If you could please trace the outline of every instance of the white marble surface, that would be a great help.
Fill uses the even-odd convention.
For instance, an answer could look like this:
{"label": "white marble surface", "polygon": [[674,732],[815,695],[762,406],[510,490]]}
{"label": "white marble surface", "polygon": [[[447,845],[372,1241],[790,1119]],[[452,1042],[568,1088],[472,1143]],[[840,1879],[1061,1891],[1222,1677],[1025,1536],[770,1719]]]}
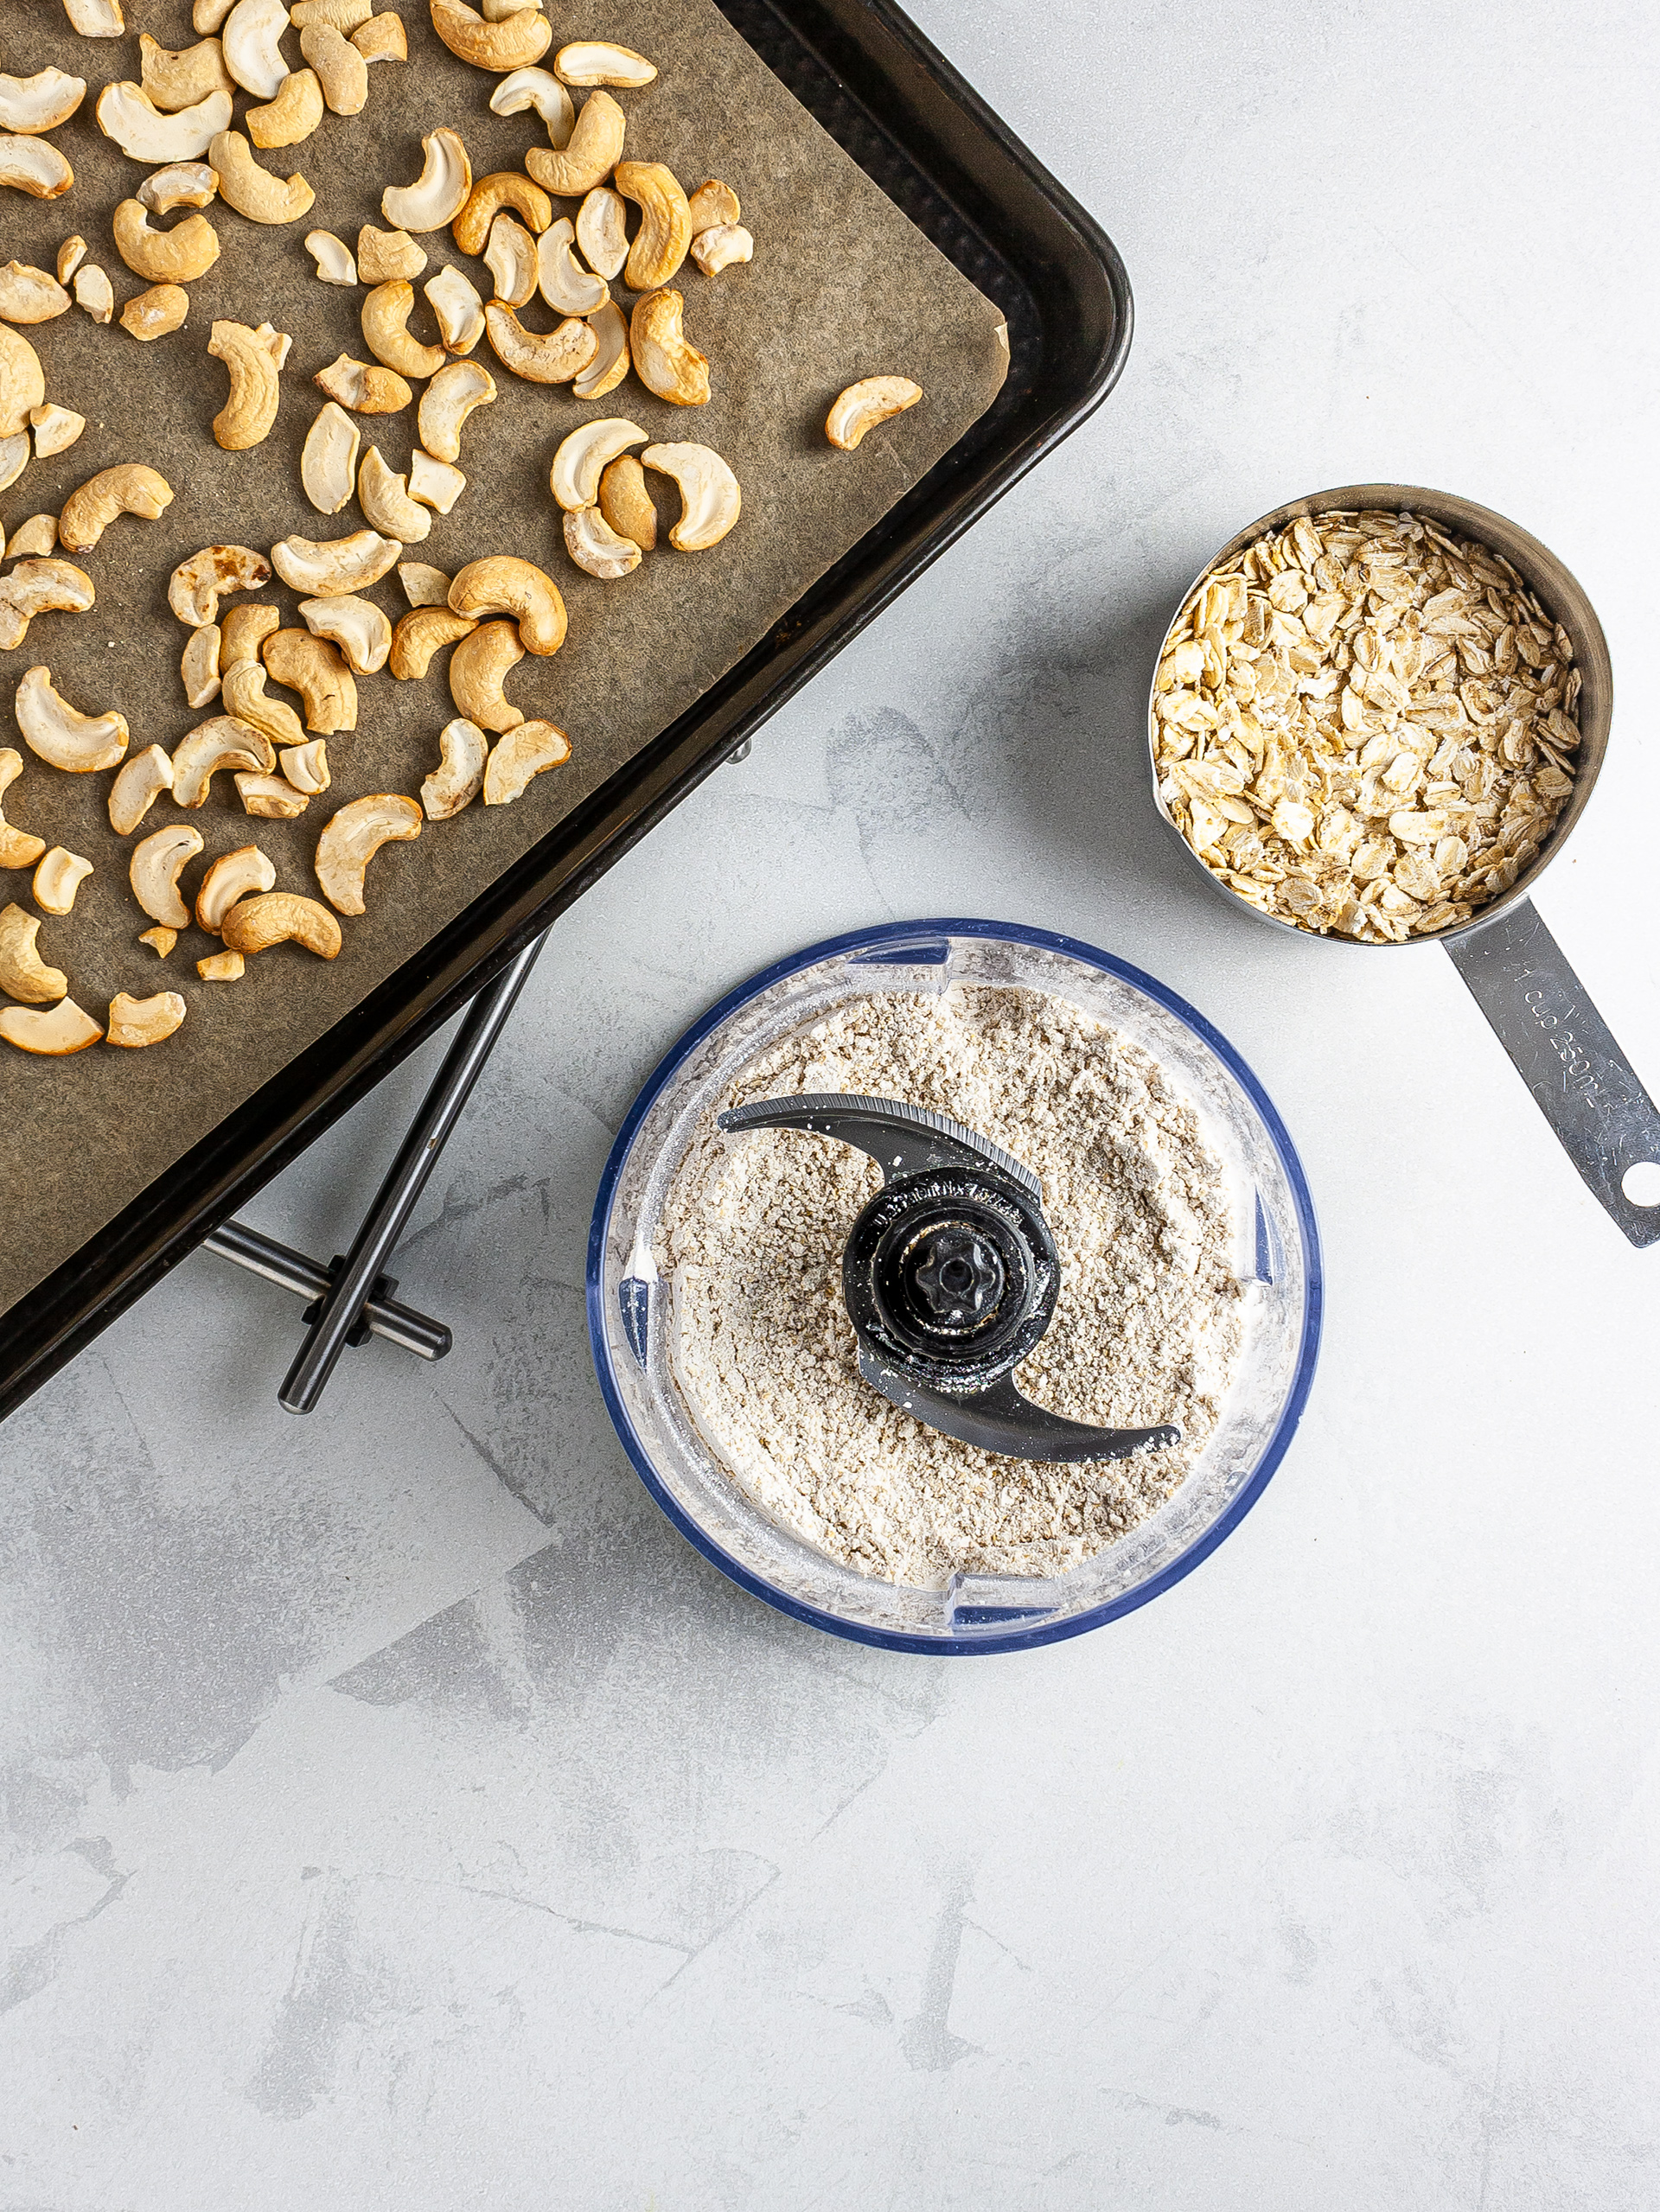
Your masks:
{"label": "white marble surface", "polygon": [[[919,0],[923,24],[1118,239],[1137,287],[1139,337],[1108,405],[563,923],[397,1266],[409,1297],[454,1323],[460,1348],[431,1373],[384,1347],[357,1354],[310,1421],[276,1409],[296,1314],[286,1297],[199,1256],[0,1431],[0,1743],[9,1820],[0,2019],[0,2212],[420,2211],[846,2206],[1624,2211],[1658,2201],[1654,1365],[1660,1251],[1631,1252],[1585,1194],[1442,955],[1347,956],[1235,921],[1151,838],[1137,753],[1149,654],[1185,578],[1243,520],[1299,490],[1371,477],[1445,484],[1516,516],[1579,572],[1609,630],[1624,702],[1597,800],[1539,902],[1650,1086],[1660,1091],[1653,843],[1660,775],[1641,673],[1652,658],[1658,414],[1654,10],[1487,4]],[[1305,1151],[1330,1253],[1330,1328],[1309,1416],[1262,1503],[1199,1572],[1127,1622],[1050,1651],[957,1666],[845,1647],[778,1617],[724,1584],[658,1517],[611,1436],[591,1378],[579,1296],[589,1208],[610,1138],[642,1075],[690,1017],[768,958],[858,922],[960,909],[1065,929],[1148,966],[1216,1019],[1258,1068]],[[258,1224],[327,1253],[369,1195],[430,1050],[249,1209]]]}

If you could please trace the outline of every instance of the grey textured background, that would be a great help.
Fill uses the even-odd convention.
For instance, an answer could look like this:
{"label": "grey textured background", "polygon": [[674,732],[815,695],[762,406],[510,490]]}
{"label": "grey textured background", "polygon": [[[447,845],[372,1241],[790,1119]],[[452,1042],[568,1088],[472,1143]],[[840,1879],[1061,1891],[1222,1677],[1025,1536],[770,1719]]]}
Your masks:
{"label": "grey textured background", "polygon": [[[1191,573],[1242,522],[1301,489],[1376,476],[1446,485],[1516,516],[1579,573],[1609,630],[1622,702],[1598,796],[1539,903],[1653,1090],[1660,1087],[1651,836],[1660,791],[1649,704],[1659,380],[1651,10],[1390,1],[1374,8],[918,0],[923,24],[1117,237],[1138,290],[1137,348],[1109,405],[563,922],[395,1271],[460,1342],[430,1374],[382,1347],[355,1354],[309,1422],[276,1410],[297,1307],[214,1260],[194,1259],[0,1432],[9,1948],[0,2017],[0,2205],[6,2212],[443,2211],[902,2206],[909,2212],[1646,2212],[1658,2196],[1654,1368],[1660,1253],[1632,1253],[1587,1196],[1440,953],[1367,961],[1260,932],[1202,895],[1152,833],[1137,756],[1149,656]],[[1064,928],[1146,965],[1216,1021],[1257,1068],[1304,1151],[1329,1249],[1331,1317],[1316,1393],[1293,1450],[1243,1527],[1178,1589],[1114,1628],[1044,1653],[950,1666],[832,1643],[730,1589],[657,1516],[612,1438],[591,1380],[579,1295],[589,1207],[611,1133],[653,1061],[689,1018],[768,958],[867,920],[967,908]],[[251,1218],[326,1255],[366,1203],[431,1053],[261,1197]]]}

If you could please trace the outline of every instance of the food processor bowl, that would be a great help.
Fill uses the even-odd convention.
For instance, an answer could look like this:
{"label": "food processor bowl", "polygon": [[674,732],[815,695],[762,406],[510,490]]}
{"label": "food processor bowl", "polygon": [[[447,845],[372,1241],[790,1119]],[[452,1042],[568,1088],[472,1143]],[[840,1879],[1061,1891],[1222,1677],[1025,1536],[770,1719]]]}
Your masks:
{"label": "food processor bowl", "polygon": [[[1152,978],[1113,956],[1054,933],[987,921],[950,919],[887,925],[827,940],[766,969],[721,1001],[685,1034],[650,1077],[622,1126],[601,1181],[589,1245],[587,1285],[591,1339],[600,1387],[621,1440],[648,1488],[686,1539],[742,1587],[786,1613],[838,1635],[889,1648],[945,1654],[1013,1650],[1073,1636],[1135,1609],[1186,1575],[1240,1522],[1285,1455],[1312,1385],[1320,1330],[1323,1279],[1313,1210],[1301,1165],[1280,1117],[1244,1061],[1201,1015]],[[910,1586],[862,1574],[820,1552],[773,1520],[718,1460],[686,1406],[672,1373],[673,1281],[659,1280],[652,1251],[661,1213],[695,1131],[749,1065],[789,1035],[852,1000],[889,992],[940,995],[954,984],[1022,988],[1057,997],[1114,1029],[1160,1062],[1197,1112],[1233,1189],[1238,1277],[1247,1285],[1241,1363],[1216,1431],[1182,1486],[1146,1520],[1089,1559],[1054,1578],[962,1572],[940,1589]]]}

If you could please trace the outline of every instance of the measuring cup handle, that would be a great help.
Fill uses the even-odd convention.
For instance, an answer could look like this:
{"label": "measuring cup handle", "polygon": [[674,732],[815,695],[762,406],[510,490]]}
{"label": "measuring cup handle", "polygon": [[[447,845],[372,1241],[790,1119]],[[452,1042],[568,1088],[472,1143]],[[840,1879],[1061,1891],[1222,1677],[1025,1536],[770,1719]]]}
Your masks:
{"label": "measuring cup handle", "polygon": [[1633,1165],[1660,1162],[1660,1114],[1530,901],[1523,901],[1484,928],[1447,945],[1448,953],[1500,1042],[1589,1189],[1632,1244],[1642,1247],[1660,1240],[1660,1205],[1637,1205],[1624,1193],[1623,1180]]}

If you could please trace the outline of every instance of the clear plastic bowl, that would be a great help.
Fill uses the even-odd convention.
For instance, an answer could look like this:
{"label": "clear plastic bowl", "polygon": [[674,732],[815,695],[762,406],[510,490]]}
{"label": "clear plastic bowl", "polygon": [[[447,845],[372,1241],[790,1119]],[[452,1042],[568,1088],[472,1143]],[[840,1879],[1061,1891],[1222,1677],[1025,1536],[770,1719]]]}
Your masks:
{"label": "clear plastic bowl", "polygon": [[[718,1004],[680,1039],[648,1081],[619,1132],[601,1182],[588,1250],[588,1322],[599,1383],[616,1431],[647,1488],[688,1540],[743,1588],[788,1614],[839,1635],[891,1648],[947,1654],[1013,1650],[1075,1635],[1135,1609],[1183,1578],[1235,1527],[1264,1488],[1290,1442],[1312,1384],[1320,1329],[1322,1278],[1318,1235],[1304,1171],[1280,1118],[1248,1066],[1208,1021],[1151,977],[1104,953],[1053,933],[979,920],[943,920],[891,925],[826,940],[765,970]],[[1133,1039],[1172,1073],[1197,1111],[1235,1187],[1240,1278],[1251,1284],[1242,1367],[1205,1451],[1175,1495],[1130,1533],[1068,1572],[1050,1578],[959,1573],[943,1590],[910,1587],[863,1575],[824,1556],[776,1524],[713,1457],[689,1417],[671,1376],[667,1336],[669,1301],[649,1255],[661,1209],[697,1122],[747,1064],[786,1035],[850,999],[886,991],[938,993],[955,981],[1029,987],[1067,1000]]]}

